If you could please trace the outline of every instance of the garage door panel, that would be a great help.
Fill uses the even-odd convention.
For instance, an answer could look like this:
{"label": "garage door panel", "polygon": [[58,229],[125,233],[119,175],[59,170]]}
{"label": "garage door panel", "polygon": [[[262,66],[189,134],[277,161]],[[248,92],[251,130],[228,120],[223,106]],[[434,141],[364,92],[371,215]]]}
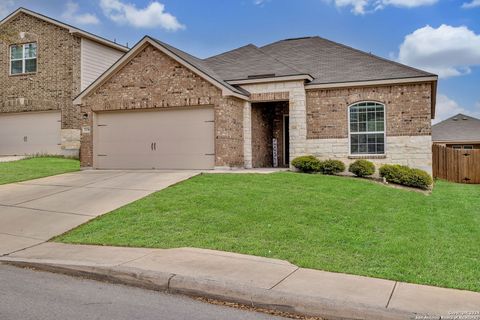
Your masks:
{"label": "garage door panel", "polygon": [[32,113],[13,114],[0,114],[0,155],[14,155],[37,154],[61,154],[61,138],[60,134],[61,130],[61,116],[60,112],[52,112]]}
{"label": "garage door panel", "polygon": [[97,115],[98,133],[96,139],[96,160],[95,167],[100,168],[123,169],[209,169],[214,167],[214,115],[213,108],[198,108],[196,109],[171,109],[159,111],[125,112],[113,112],[101,113]]}

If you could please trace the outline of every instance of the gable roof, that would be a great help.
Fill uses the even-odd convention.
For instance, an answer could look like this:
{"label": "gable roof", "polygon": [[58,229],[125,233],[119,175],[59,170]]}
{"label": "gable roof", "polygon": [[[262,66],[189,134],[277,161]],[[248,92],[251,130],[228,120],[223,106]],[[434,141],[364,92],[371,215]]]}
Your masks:
{"label": "gable roof", "polygon": [[188,64],[189,64],[202,72],[217,82],[221,85],[235,93],[248,96],[248,94],[246,91],[238,87],[234,87],[223,80],[223,78],[210,68],[210,66],[202,60],[181,50],[174,47],[157,39],[151,37],[147,37],[160,45],[168,50]]}
{"label": "gable roof", "polygon": [[265,53],[253,44],[251,44],[202,60],[207,64],[226,81],[232,81],[246,79],[273,77],[280,77],[296,75],[302,75],[309,76],[308,73],[302,72]]}
{"label": "gable roof", "polygon": [[480,142],[480,119],[469,116],[460,113],[432,126],[432,140],[435,142]]}
{"label": "gable roof", "polygon": [[352,82],[380,80],[437,76],[431,73],[417,69],[392,61],[325,39],[316,36],[314,37],[308,37],[283,40],[261,47],[262,51],[272,56],[286,64],[293,67],[301,72],[310,74],[315,78],[310,84],[318,84]]}
{"label": "gable roof", "polygon": [[109,40],[91,33],[54,19],[41,14],[22,7],[21,7],[16,10],[0,21],[0,25],[1,25],[9,21],[21,13],[26,14],[50,23],[65,29],[69,30],[69,32],[80,37],[88,39],[112,48],[126,53],[129,49],[128,47],[121,45]]}
{"label": "gable roof", "polygon": [[165,43],[148,36],[144,36],[134,47],[107,70],[74,99],[74,104],[80,104],[82,99],[90,93],[96,88],[105,82],[126,64],[134,58],[148,44],[152,45],[176,61],[200,76],[215,86],[221,89],[223,94],[235,96],[244,99],[248,98],[249,93],[242,89],[232,86],[224,81],[201,60],[185,52],[171,46]]}

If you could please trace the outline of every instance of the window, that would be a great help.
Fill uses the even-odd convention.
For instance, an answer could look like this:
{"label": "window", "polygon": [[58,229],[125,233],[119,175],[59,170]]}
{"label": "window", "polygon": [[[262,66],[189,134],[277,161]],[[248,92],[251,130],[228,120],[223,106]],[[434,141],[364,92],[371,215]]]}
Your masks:
{"label": "window", "polygon": [[353,155],[381,155],[385,153],[385,108],[383,104],[372,102],[362,102],[350,106],[349,111],[350,153]]}
{"label": "window", "polygon": [[470,150],[473,149],[473,145],[465,145],[464,144],[463,149],[468,150],[466,149]]}
{"label": "window", "polygon": [[15,74],[32,73],[37,71],[37,48],[36,43],[27,43],[29,44],[15,45],[10,46],[10,60],[11,64],[10,69],[10,74],[15,75]]}

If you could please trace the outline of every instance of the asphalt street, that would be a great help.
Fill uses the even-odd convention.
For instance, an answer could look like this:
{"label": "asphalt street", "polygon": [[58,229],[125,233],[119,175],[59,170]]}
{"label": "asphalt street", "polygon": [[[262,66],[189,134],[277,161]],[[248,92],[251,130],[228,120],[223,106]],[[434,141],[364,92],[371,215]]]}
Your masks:
{"label": "asphalt street", "polygon": [[265,319],[284,319],[264,314],[205,303],[186,297],[119,285],[100,282],[44,272],[18,268],[0,264],[0,320],[46,320],[65,319],[74,320],[101,319],[130,320],[137,319],[148,320],[152,319],[173,320],[187,319],[192,320],[201,320],[226,319],[230,320]]}

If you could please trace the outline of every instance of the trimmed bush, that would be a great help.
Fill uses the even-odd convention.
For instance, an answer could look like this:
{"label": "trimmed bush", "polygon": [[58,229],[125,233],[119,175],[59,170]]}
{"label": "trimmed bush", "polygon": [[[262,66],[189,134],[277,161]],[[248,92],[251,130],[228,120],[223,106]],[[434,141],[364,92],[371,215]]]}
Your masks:
{"label": "trimmed bush", "polygon": [[296,158],[292,160],[292,165],[296,168],[302,172],[307,173],[311,173],[318,172],[320,169],[321,161],[315,157],[311,155],[307,155],[309,156],[301,156]]}
{"label": "trimmed bush", "polygon": [[364,177],[372,175],[375,173],[375,165],[371,162],[367,160],[356,160],[355,162],[351,163],[348,170],[355,175],[359,177]]}
{"label": "trimmed bush", "polygon": [[395,183],[407,186],[419,188],[424,189],[428,189],[433,182],[431,176],[426,172],[422,170],[418,169],[411,168],[407,166],[397,165],[383,165],[379,170],[381,176],[385,178],[389,182]]}
{"label": "trimmed bush", "polygon": [[338,160],[334,160],[328,159],[330,160],[321,161],[320,168],[320,172],[327,175],[331,175],[339,173],[345,171],[345,165],[342,161]]}

